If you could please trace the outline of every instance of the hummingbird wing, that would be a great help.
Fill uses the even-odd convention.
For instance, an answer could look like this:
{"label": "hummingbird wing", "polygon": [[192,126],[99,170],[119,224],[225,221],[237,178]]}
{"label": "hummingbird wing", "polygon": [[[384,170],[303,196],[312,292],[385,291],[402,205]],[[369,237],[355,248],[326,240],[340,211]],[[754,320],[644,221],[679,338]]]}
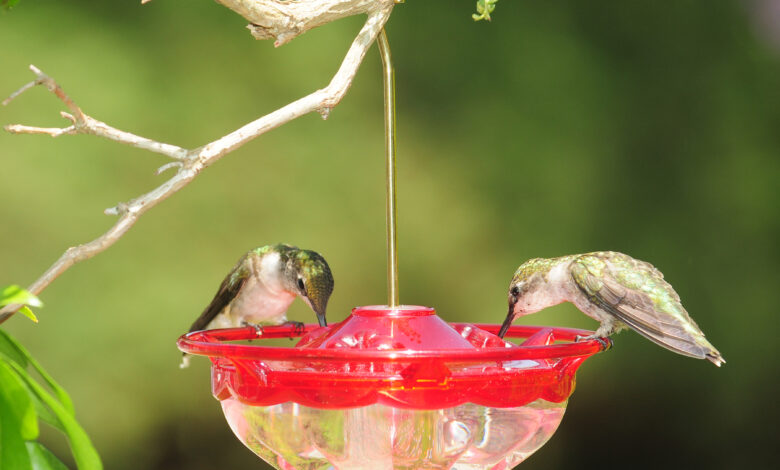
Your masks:
{"label": "hummingbird wing", "polygon": [[222,282],[216,294],[210,303],[202,313],[191,326],[189,332],[205,329],[208,325],[240,292],[249,277],[250,273],[247,261],[248,254],[243,256]]}
{"label": "hummingbird wing", "polygon": [[650,340],[674,352],[696,358],[706,358],[713,362],[722,360],[719,353],[704,337],[703,333],[682,306],[679,296],[658,270],[650,264],[616,252],[584,254],[573,261],[571,269],[572,276],[579,289],[596,305]]}

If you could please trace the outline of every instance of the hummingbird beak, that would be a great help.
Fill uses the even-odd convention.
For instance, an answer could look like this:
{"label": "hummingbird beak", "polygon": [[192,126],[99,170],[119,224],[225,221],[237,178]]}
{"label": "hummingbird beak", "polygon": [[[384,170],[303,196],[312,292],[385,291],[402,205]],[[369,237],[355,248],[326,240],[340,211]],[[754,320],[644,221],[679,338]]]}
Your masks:
{"label": "hummingbird beak", "polygon": [[505,320],[502,325],[498,335],[502,339],[511,325],[514,319],[514,307],[517,301],[516,296],[510,296],[509,302],[509,306],[507,316]]}
{"label": "hummingbird beak", "polygon": [[326,317],[324,311],[322,314],[318,313],[317,314],[316,313],[320,328],[321,327],[326,327],[327,325]]}
{"label": "hummingbird beak", "polygon": [[318,320],[319,326],[323,327],[327,326],[326,315],[326,307],[327,299],[325,302],[321,302],[317,299],[312,302],[312,309],[314,310]]}
{"label": "hummingbird beak", "polygon": [[305,302],[315,313],[317,317],[320,328],[321,327],[327,326],[326,315],[327,299],[324,303],[319,300],[319,298],[314,298],[306,296],[302,296],[302,298]]}

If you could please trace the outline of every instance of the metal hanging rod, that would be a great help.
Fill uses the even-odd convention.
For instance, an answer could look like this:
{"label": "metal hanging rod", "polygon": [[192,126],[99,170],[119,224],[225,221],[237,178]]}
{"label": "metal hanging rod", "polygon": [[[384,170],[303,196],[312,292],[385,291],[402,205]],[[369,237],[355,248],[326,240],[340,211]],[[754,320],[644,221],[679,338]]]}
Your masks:
{"label": "metal hanging rod", "polygon": [[383,71],[384,95],[385,127],[386,161],[386,211],[387,243],[388,305],[393,308],[399,306],[397,251],[397,226],[396,221],[397,217],[396,200],[396,151],[395,128],[395,91],[394,72],[390,49],[385,29],[382,29],[377,39],[377,43],[382,61]]}

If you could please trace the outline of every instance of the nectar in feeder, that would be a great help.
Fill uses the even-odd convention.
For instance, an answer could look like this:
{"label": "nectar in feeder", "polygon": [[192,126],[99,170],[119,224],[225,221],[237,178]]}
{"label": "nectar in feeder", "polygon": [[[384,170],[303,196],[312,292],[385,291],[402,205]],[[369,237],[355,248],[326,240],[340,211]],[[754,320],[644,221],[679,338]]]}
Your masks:
{"label": "nectar in feeder", "polygon": [[[542,327],[511,327],[507,336],[528,338],[519,346],[496,337],[498,325],[447,324],[426,307],[360,307],[342,322],[325,328],[310,328],[294,348],[229,343],[258,337],[255,329],[249,328],[195,332],[183,336],[178,343],[183,352],[210,356],[212,363],[212,388],[233,431],[246,446],[277,469],[333,468],[338,469],[511,469],[543,445],[557,429],[574,386],[575,372],[585,359],[603,348],[597,341],[569,342],[585,331]],[[265,327],[259,339],[295,336],[293,326]]]}

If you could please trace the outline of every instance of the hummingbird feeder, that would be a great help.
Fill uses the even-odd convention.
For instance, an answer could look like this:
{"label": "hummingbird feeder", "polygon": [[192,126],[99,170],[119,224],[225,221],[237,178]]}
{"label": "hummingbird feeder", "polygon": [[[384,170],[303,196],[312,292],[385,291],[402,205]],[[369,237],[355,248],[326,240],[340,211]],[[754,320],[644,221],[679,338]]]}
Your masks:
{"label": "hummingbird feeder", "polygon": [[[275,468],[285,470],[300,469],[377,470],[408,469],[509,470],[544,445],[559,425],[575,383],[575,373],[584,360],[605,348],[599,340],[575,342],[575,338],[592,332],[565,328],[512,326],[505,336],[525,339],[518,345],[495,336],[500,326],[444,322],[432,308],[399,305],[396,244],[394,96],[393,72],[386,35],[383,30],[377,40],[384,68],[387,181],[388,306],[356,307],[344,321],[325,327],[307,325],[302,331],[291,325],[205,330],[182,335],[177,347],[188,354],[208,356],[212,363],[212,393],[220,402],[229,425],[241,442]],[[257,343],[276,338],[301,337],[295,347],[275,347]],[[239,341],[258,340],[249,345]]]}

